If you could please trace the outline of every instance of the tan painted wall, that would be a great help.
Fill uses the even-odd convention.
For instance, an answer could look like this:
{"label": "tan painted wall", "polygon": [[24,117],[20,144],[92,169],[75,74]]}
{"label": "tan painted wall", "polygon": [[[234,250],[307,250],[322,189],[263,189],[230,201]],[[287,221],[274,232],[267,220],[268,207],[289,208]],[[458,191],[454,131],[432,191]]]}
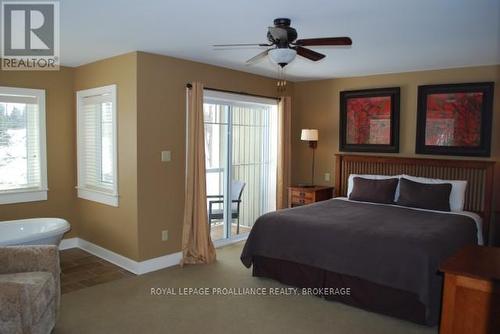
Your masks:
{"label": "tan painted wall", "polygon": [[48,201],[43,201],[12,204],[0,206],[0,221],[5,220],[38,217],[61,217],[67,219],[72,224],[72,230],[67,236],[71,237],[77,235],[78,231],[77,217],[74,210],[76,199],[75,195],[76,175],[75,120],[73,93],[73,86],[74,68],[61,67],[61,71],[0,71],[0,86],[42,89],[46,89],[46,120],[48,175]]}
{"label": "tan painted wall", "polygon": [[[141,260],[179,251],[181,247],[182,224],[184,201],[185,139],[185,84],[192,81],[201,81],[208,87],[272,96],[276,96],[276,81],[272,79],[199,63],[140,52],[138,56],[138,142],[139,242]],[[172,162],[160,162],[160,154],[161,150],[172,150]],[[161,231],[169,229],[169,241],[161,242]]]}
{"label": "tan painted wall", "polygon": [[[143,260],[179,251],[181,244],[182,220],[184,201],[185,117],[185,83],[193,81],[202,81],[209,87],[272,96],[276,95],[275,80],[232,70],[168,57],[139,52],[135,52],[75,68],[64,68],[57,72],[1,72],[0,85],[47,89],[47,125],[49,201],[4,205],[0,209],[0,220],[45,216],[59,216],[67,219],[73,224],[73,232],[65,237],[77,236],[135,260]],[[301,127],[319,128],[320,140],[317,153],[316,183],[324,185],[323,174],[327,172],[333,173],[333,156],[338,150],[338,97],[341,90],[396,86],[401,86],[401,155],[414,156],[417,86],[423,84],[483,81],[495,81],[494,124],[492,147],[492,158],[500,162],[500,66],[483,67],[430,71],[313,81],[290,84],[289,94],[293,96],[293,149],[292,176],[294,183],[310,181],[310,152],[305,144],[299,140]],[[118,84],[118,158],[120,206],[116,208],[76,198],[76,119],[75,102],[76,91],[111,84]],[[161,150],[172,150],[172,162],[160,162]],[[169,241],[161,242],[161,230],[169,230]],[[500,194],[497,198],[497,208],[500,208]],[[500,172],[496,189],[500,188]]]}
{"label": "tan painted wall", "polygon": [[77,211],[80,221],[78,236],[86,240],[135,260],[139,259],[137,205],[137,54],[135,52],[99,61],[76,68],[75,73],[73,101],[76,101],[76,91],[113,84],[117,84],[118,154],[118,179],[119,207],[114,207],[82,199],[76,199]]}
{"label": "tan painted wall", "polygon": [[[311,153],[306,143],[300,141],[300,129],[305,128],[319,128],[319,140],[317,152],[315,184],[333,184],[334,154],[338,152],[339,128],[339,91],[398,86],[401,87],[400,138],[400,156],[415,156],[416,117],[417,109],[417,85],[488,81],[495,81],[495,86],[492,149],[492,160],[500,161],[500,66],[482,66],[476,67],[415,72],[324,80],[294,83],[294,92],[292,130],[293,141],[292,150],[292,178],[294,183],[306,182],[310,180]],[[496,197],[496,209],[500,210],[500,163],[496,167],[496,191],[499,192]],[[333,174],[330,182],[324,182],[324,175],[327,171]],[[448,158],[469,159],[462,157],[450,157]]]}
{"label": "tan painted wall", "polygon": [[[0,206],[0,220],[17,219],[29,217],[52,216],[67,218],[73,224],[73,230],[66,238],[76,236],[135,260],[143,260],[179,251],[181,247],[182,222],[184,199],[185,119],[185,86],[187,82],[202,81],[209,87],[273,96],[277,95],[275,80],[219,67],[157,55],[134,52],[74,68],[65,68],[57,72],[1,72],[0,85],[31,88],[43,88],[47,90],[47,134],[49,185],[49,201]],[[120,203],[117,208],[77,198],[75,188],[77,180],[76,151],[76,91],[102,86],[117,83],[118,137],[118,171]],[[167,149],[172,151],[172,161],[167,163],[160,162],[160,152]],[[169,230],[169,241],[161,242],[161,230]],[[290,92],[294,89],[290,83]]]}

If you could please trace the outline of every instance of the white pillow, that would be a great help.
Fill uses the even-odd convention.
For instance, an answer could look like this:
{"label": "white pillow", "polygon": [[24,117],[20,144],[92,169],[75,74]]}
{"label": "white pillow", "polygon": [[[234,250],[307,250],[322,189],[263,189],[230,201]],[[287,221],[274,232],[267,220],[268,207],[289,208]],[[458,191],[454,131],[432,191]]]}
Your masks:
{"label": "white pillow", "polygon": [[448,180],[419,177],[404,174],[400,176],[407,179],[412,181],[417,182],[429,184],[436,184],[451,183],[452,187],[450,195],[450,210],[453,212],[459,212],[463,211],[465,199],[465,194],[467,185],[467,181],[461,180]]}
{"label": "white pillow", "polygon": [[[348,180],[347,198],[348,197],[349,197],[353,189],[353,181],[354,177],[359,177],[367,179],[383,180],[385,179],[396,178],[400,179],[401,175],[393,175],[391,176],[387,175],[383,175],[361,174],[350,174]],[[396,201],[399,197],[400,190],[399,181],[396,189],[394,201]]]}

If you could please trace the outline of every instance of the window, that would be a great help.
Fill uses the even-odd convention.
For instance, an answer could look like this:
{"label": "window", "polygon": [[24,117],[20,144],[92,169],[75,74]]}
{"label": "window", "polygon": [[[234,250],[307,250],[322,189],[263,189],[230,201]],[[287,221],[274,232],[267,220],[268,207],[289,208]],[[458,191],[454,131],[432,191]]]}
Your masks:
{"label": "window", "polygon": [[77,119],[78,125],[77,129],[78,179],[78,197],[89,200],[113,206],[118,206],[117,171],[117,135],[116,112],[116,85],[106,86],[77,92]]}
{"label": "window", "polygon": [[276,209],[276,179],[277,163],[278,123],[277,100],[273,99],[210,90],[206,89],[204,93],[204,110],[206,177],[209,216],[211,235],[213,241],[234,238],[248,233],[258,217],[265,213]]}
{"label": "window", "polygon": [[0,87],[0,204],[14,203],[47,200],[46,143],[45,130],[45,90],[4,87]]}

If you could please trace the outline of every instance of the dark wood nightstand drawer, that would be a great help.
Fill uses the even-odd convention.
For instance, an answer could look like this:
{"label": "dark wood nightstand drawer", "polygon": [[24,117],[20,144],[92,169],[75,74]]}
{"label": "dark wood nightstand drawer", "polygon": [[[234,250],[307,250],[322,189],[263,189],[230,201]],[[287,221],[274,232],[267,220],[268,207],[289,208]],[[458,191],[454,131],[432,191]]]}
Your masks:
{"label": "dark wood nightstand drawer", "polygon": [[303,191],[297,190],[291,190],[291,194],[292,198],[306,199],[310,200],[314,200],[314,192]]}
{"label": "dark wood nightstand drawer", "polygon": [[288,203],[289,207],[299,206],[308,204],[329,199],[333,197],[333,187],[316,186],[312,187],[289,187],[288,192]]}
{"label": "dark wood nightstand drawer", "polygon": [[298,205],[302,205],[314,203],[313,199],[300,197],[292,196],[292,202],[291,200],[292,205],[296,206]]}

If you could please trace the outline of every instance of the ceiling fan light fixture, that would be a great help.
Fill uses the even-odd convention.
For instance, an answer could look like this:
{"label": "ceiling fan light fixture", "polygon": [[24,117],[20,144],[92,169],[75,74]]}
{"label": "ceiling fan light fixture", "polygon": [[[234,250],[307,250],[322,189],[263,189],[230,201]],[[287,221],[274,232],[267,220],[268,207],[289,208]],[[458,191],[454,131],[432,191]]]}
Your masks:
{"label": "ceiling fan light fixture", "polygon": [[274,26],[268,27],[267,35],[268,43],[252,44],[225,44],[213,45],[216,47],[241,46],[248,46],[271,47],[246,61],[246,64],[249,65],[269,55],[272,61],[277,64],[283,69],[287,65],[293,61],[297,55],[315,62],[325,58],[326,55],[307,48],[311,46],[352,46],[352,39],[348,37],[325,37],[315,38],[297,39],[298,35],[296,29],[290,26],[291,22],[290,18],[278,18],[274,20]]}
{"label": "ceiling fan light fixture", "polygon": [[283,67],[285,66],[295,59],[297,52],[295,49],[287,48],[274,48],[276,49],[269,50],[269,55],[273,62],[274,62]]}

